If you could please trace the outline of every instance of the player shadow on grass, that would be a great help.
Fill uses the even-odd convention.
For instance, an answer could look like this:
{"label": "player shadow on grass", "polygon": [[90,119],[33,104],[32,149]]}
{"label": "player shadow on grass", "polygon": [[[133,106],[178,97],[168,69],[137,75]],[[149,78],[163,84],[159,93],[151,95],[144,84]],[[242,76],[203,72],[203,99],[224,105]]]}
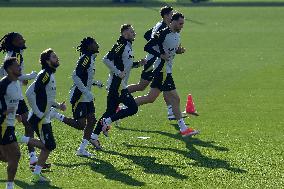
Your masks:
{"label": "player shadow on grass", "polygon": [[174,178],[183,180],[188,178],[188,176],[186,176],[177,172],[173,167],[177,167],[179,166],[168,165],[157,163],[155,162],[157,158],[149,156],[143,156],[137,155],[139,156],[134,155],[124,154],[119,152],[113,151],[104,151],[102,152],[107,153],[113,155],[118,155],[122,157],[130,160],[135,164],[140,166],[144,168],[143,172],[150,174],[156,174],[161,175],[174,177]]}
{"label": "player shadow on grass", "polygon": [[[30,184],[20,180],[15,180],[14,182],[16,186],[17,186],[24,189],[62,189],[62,188],[55,186],[50,185],[50,183],[44,183]],[[0,182],[6,182],[6,180],[0,180]]]}
{"label": "player shadow on grass", "polygon": [[91,162],[80,163],[74,164],[70,163],[66,164],[63,164],[55,163],[56,166],[61,166],[70,168],[74,169],[73,168],[78,166],[82,166],[87,165],[85,166],[90,166],[91,170],[95,172],[99,173],[105,176],[106,179],[108,179],[121,182],[128,185],[133,186],[144,186],[145,184],[146,183],[137,180],[127,174],[123,173],[124,170],[119,170],[115,168],[112,164],[106,161],[100,159],[94,158],[85,158],[87,159],[94,160]]}
{"label": "player shadow on grass", "polygon": [[[120,130],[139,132],[147,133],[151,133],[163,135],[171,138],[185,142],[187,150],[182,150],[174,148],[153,147],[145,146],[134,145],[128,144],[123,144],[126,146],[130,148],[134,147],[136,148],[140,148],[158,150],[169,151],[180,154],[187,158],[189,158],[195,161],[194,163],[189,163],[189,165],[208,168],[215,169],[224,169],[237,173],[246,173],[247,171],[239,168],[233,167],[232,167],[228,161],[215,158],[211,158],[204,155],[194,146],[199,146],[208,148],[212,148],[217,151],[229,151],[229,149],[225,147],[221,147],[216,145],[214,145],[214,141],[203,141],[197,138],[187,137],[189,138],[182,138],[179,133],[174,134],[165,132],[163,131],[157,131],[141,130],[125,128],[118,126],[120,127],[115,127]],[[176,124],[171,124],[177,129],[178,131],[178,125]]]}

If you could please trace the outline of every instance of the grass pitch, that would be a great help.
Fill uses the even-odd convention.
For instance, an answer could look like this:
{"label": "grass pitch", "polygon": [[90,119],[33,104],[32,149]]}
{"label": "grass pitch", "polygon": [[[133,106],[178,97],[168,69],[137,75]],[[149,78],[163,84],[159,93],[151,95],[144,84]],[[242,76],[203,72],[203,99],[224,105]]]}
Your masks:
{"label": "grass pitch", "polygon": [[[186,55],[176,56],[173,76],[184,107],[188,93],[193,95],[200,117],[185,119],[189,125],[200,130],[202,134],[191,139],[184,139],[178,134],[177,125],[166,119],[166,108],[161,96],[155,103],[140,107],[138,114],[122,121],[120,127],[113,126],[108,140],[101,136],[101,142],[106,150],[102,152],[96,152],[96,158],[87,159],[74,156],[83,134],[57,121],[53,122],[54,134],[57,140],[57,148],[50,157],[49,162],[53,163],[52,170],[46,174],[52,181],[51,185],[33,185],[30,181],[31,172],[28,167],[27,148],[21,145],[22,156],[16,179],[16,188],[130,188],[134,187],[155,188],[284,188],[283,144],[284,122],[284,92],[283,67],[284,7],[194,7],[175,7],[184,13],[187,19],[182,34],[182,43],[187,49]],[[96,64],[96,78],[106,82],[108,71],[101,59],[110,48],[117,38],[120,25],[124,23],[133,23],[137,33],[137,38],[134,44],[135,59],[145,57],[143,33],[159,20],[158,7],[148,8],[139,7],[61,8],[6,8],[0,7],[1,23],[0,32],[1,36],[10,31],[17,31],[23,34],[27,41],[28,48],[24,55],[27,72],[40,69],[38,61],[40,52],[50,46],[59,54],[61,65],[56,73],[58,101],[68,101],[68,91],[72,84],[71,74],[79,55],[74,48],[84,36],[94,36],[100,44],[101,48]],[[101,116],[105,109],[106,101],[106,91],[95,88],[97,117]],[[6,175],[4,163],[0,163],[0,188],[4,188]],[[129,83],[139,82],[141,69],[134,69]],[[16,130],[23,133],[23,126],[18,123]],[[71,107],[69,103],[66,115],[71,116]],[[146,140],[137,139],[141,136],[151,137]],[[145,94],[146,91],[133,96]],[[1,53],[0,58],[4,57]]]}

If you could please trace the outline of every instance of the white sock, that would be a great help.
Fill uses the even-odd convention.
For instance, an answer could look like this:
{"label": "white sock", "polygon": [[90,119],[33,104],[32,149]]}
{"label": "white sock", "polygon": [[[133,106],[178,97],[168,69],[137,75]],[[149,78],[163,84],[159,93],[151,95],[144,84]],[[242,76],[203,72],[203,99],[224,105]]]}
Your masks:
{"label": "white sock", "polygon": [[79,148],[81,149],[79,150],[85,150],[86,146],[88,145],[89,141],[85,139],[83,139],[81,143]]}
{"label": "white sock", "polygon": [[42,167],[38,165],[36,165],[33,173],[36,174],[40,174],[42,169]]}
{"label": "white sock", "polygon": [[180,128],[180,131],[184,131],[189,127],[186,126],[184,121],[182,117],[179,121],[178,119],[178,124]]}
{"label": "white sock", "polygon": [[30,139],[30,137],[22,136],[20,140],[21,141],[17,141],[20,143],[24,143],[28,144],[28,143]]}
{"label": "white sock", "polygon": [[113,122],[112,121],[110,117],[105,119],[105,123],[108,125],[109,125]]}
{"label": "white sock", "polygon": [[172,106],[173,105],[169,105],[167,106],[168,110],[168,115],[173,115]]}
{"label": "white sock", "polygon": [[91,139],[96,140],[98,140],[98,135],[93,133],[91,135]]}
{"label": "white sock", "polygon": [[14,182],[7,182],[6,185],[6,189],[13,189],[14,187]]}

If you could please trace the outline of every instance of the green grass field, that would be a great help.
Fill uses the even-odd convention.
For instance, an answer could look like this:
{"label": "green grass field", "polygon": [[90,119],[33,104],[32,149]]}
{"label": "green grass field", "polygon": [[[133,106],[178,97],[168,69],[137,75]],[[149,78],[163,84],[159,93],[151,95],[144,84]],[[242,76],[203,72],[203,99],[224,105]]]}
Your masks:
{"label": "green grass field", "polygon": [[[185,140],[178,134],[176,123],[166,120],[166,108],[161,96],[155,103],[140,107],[138,114],[122,121],[120,127],[112,127],[109,140],[101,135],[101,141],[105,148],[104,152],[96,152],[96,157],[91,159],[74,156],[83,134],[57,121],[53,122],[54,134],[57,140],[57,148],[48,159],[53,165],[51,171],[45,174],[52,179],[51,185],[33,185],[30,181],[31,173],[28,167],[27,147],[21,146],[22,155],[16,179],[16,188],[130,188],[134,187],[155,188],[284,188],[284,143],[283,139],[284,127],[284,63],[283,44],[284,32],[284,7],[194,7],[175,7],[186,15],[187,19],[182,35],[182,44],[188,49],[185,55],[175,57],[174,77],[183,109],[189,92],[193,95],[200,117],[186,119],[187,124],[202,131],[201,135]],[[106,82],[108,71],[101,60],[117,38],[120,25],[124,23],[132,23],[136,29],[137,37],[134,46],[136,60],[144,57],[143,47],[145,43],[143,36],[144,32],[159,20],[158,7],[148,8],[139,7],[123,8],[110,7],[90,8],[0,8],[1,21],[0,36],[12,31],[21,32],[26,39],[28,48],[25,53],[26,73],[40,68],[38,61],[40,52],[50,46],[59,54],[61,65],[56,73],[57,85],[57,101],[68,101],[68,92],[72,83],[71,74],[79,55],[74,48],[84,36],[95,36],[101,47],[96,64],[96,78]],[[106,103],[106,91],[95,88],[97,118],[104,112]],[[4,188],[6,176],[6,164],[0,162],[0,188]],[[141,69],[135,69],[132,73],[129,83],[139,82]],[[16,130],[23,133],[23,125],[17,124]],[[69,103],[66,115],[71,116],[71,107]],[[138,139],[139,136],[149,136],[147,140]],[[146,92],[133,94],[135,96],[147,93]],[[0,59],[5,56],[1,54]]]}

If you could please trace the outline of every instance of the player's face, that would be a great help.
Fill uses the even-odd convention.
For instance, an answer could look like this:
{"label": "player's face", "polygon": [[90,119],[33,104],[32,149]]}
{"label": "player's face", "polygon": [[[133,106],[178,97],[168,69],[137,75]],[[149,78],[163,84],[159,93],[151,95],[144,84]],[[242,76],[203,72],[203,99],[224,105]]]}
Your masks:
{"label": "player's face", "polygon": [[48,62],[49,66],[51,66],[53,68],[57,68],[60,64],[59,63],[59,59],[57,55],[56,56],[55,52],[53,52],[50,54],[50,58]]}
{"label": "player's face", "polygon": [[99,53],[99,46],[97,42],[95,41],[89,45],[89,50],[93,53]]}
{"label": "player's face", "polygon": [[172,10],[170,13],[165,15],[164,18],[165,18],[167,23],[170,23],[172,18],[173,12]]}
{"label": "player's face", "polygon": [[134,29],[135,28],[131,27],[127,30],[126,29],[127,39],[129,39],[130,41],[134,41],[135,39],[136,34]]}
{"label": "player's face", "polygon": [[175,30],[178,32],[180,32],[183,27],[184,23],[184,18],[179,18],[179,20],[175,20],[173,21],[174,23]]}
{"label": "player's face", "polygon": [[18,77],[22,75],[21,70],[21,69],[20,65],[19,65],[17,60],[16,59],[10,67],[9,70],[10,74],[14,75],[14,76]]}
{"label": "player's face", "polygon": [[17,35],[16,36],[12,42],[13,46],[17,47],[18,48],[23,49],[25,46],[25,42],[26,42],[22,35],[19,34]]}

